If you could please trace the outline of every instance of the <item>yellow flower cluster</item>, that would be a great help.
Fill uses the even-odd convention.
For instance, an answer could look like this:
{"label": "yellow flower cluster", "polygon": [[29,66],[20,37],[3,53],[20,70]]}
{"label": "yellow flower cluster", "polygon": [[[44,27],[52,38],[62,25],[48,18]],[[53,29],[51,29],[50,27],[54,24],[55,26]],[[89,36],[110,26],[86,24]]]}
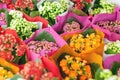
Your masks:
{"label": "yellow flower cluster", "polygon": [[88,64],[87,66],[87,61],[83,60],[80,59],[82,58],[76,57],[72,57],[68,55],[64,57],[66,58],[64,60],[63,58],[60,62],[60,67],[61,67],[63,72],[67,75],[65,79],[65,80],[74,79],[72,80],[77,80],[78,76],[80,76],[79,79],[80,80],[84,80],[88,79],[92,77],[91,72],[90,66]]}
{"label": "yellow flower cluster", "polygon": [[101,42],[101,38],[100,35],[93,33],[92,32],[89,36],[88,34],[86,38],[84,38],[82,34],[78,34],[72,35],[74,36],[70,39],[70,43],[69,44],[72,49],[78,53],[81,53],[91,49],[99,46]]}
{"label": "yellow flower cluster", "polygon": [[13,73],[10,71],[8,71],[2,67],[0,67],[0,80],[6,80],[8,78],[12,78],[13,77]]}

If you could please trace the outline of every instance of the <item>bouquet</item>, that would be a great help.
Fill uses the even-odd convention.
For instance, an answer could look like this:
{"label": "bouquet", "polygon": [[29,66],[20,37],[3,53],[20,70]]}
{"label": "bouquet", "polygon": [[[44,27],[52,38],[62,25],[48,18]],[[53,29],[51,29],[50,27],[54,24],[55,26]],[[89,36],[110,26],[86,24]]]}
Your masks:
{"label": "bouquet", "polygon": [[9,0],[1,0],[1,3],[5,3],[6,4],[8,9],[13,9],[11,10],[15,9],[13,10],[18,10],[23,12],[32,17],[39,16],[39,13],[37,8],[37,4],[38,0],[13,0],[15,1]]}
{"label": "bouquet", "polygon": [[103,54],[104,46],[104,40],[103,42],[104,34],[103,33],[97,30],[95,30],[91,28],[87,28],[85,31],[81,32],[74,33],[68,34],[63,35],[62,37],[63,37],[65,41],[67,41],[69,46],[70,46],[72,50],[76,52],[76,55],[77,53],[80,57],[82,54],[94,52],[96,53],[99,53],[101,56]]}
{"label": "bouquet", "polygon": [[[65,45],[57,51],[52,56],[48,57],[57,64],[61,73],[61,77],[62,75],[63,79],[67,80],[72,79],[78,80],[77,79],[83,80],[88,79],[92,79],[90,78],[94,77],[95,71],[96,70],[100,67],[102,67],[102,57],[100,55],[93,53],[84,55],[84,57],[82,56],[83,57],[78,57],[74,51],[70,49],[71,48],[67,45]],[[98,57],[96,58],[92,59],[94,58],[92,57]]]}
{"label": "bouquet", "polygon": [[[103,62],[105,63],[103,63],[104,67],[105,68],[109,69],[113,67],[114,68],[112,69],[117,68],[113,66],[115,62],[116,65],[118,61],[119,63],[120,59],[119,58],[120,54],[118,53],[120,53],[119,48],[120,41],[118,40],[114,42],[107,42],[109,43],[105,45],[105,50],[103,58],[104,58]],[[115,70],[113,70],[113,71],[114,71]],[[117,71],[116,70],[116,72],[117,72]]]}
{"label": "bouquet", "polygon": [[0,48],[0,57],[1,57],[10,62],[21,65],[22,64],[26,63],[29,59],[29,52],[26,46],[23,42],[18,36],[15,30],[9,29],[8,27],[8,29],[0,31],[0,45],[1,43]]}
{"label": "bouquet", "polygon": [[65,80],[71,79],[75,79],[76,80],[77,79],[84,80],[92,78],[90,66],[86,63],[88,62],[84,60],[81,60],[81,58],[77,57],[74,58],[74,57],[67,55],[64,57],[66,58],[61,60],[59,65],[60,65],[61,70],[65,73],[66,77],[65,75]]}
{"label": "bouquet", "polygon": [[114,11],[114,7],[115,9],[116,5],[112,3],[108,0],[94,0],[94,1],[93,5],[89,11],[90,14],[94,15],[102,13],[113,13]]}
{"label": "bouquet", "polygon": [[49,1],[45,0],[38,6],[38,7],[40,15],[44,18],[48,20],[50,25],[56,24],[55,23],[56,16],[61,14],[65,12],[66,10],[67,12],[67,8],[69,4],[69,1],[62,0],[58,1],[51,1],[47,0]]}
{"label": "bouquet", "polygon": [[71,12],[68,12],[67,14],[63,16],[59,16],[57,17],[58,21],[55,25],[52,26],[53,29],[58,33],[66,33],[67,31],[67,33],[76,31],[83,30],[90,24],[89,17],[88,16],[84,16],[83,18],[83,16],[79,16]]}
{"label": "bouquet", "polygon": [[[44,57],[42,58],[42,62],[38,61],[38,62],[31,61],[27,62],[24,66],[24,69],[21,70],[19,74],[20,75],[25,79],[28,80],[32,80],[30,79],[37,80],[47,80],[45,79],[50,80],[60,80],[60,76],[59,71],[54,63],[52,62],[48,59]],[[47,63],[50,64],[48,62],[52,63],[49,65],[53,65],[50,67],[46,65]],[[54,71],[53,69],[51,68],[54,68]],[[56,69],[56,72],[55,70]]]}
{"label": "bouquet", "polygon": [[15,74],[19,71],[19,68],[16,66],[8,62],[2,58],[0,58],[0,80],[5,80],[9,78],[12,78],[14,75]]}
{"label": "bouquet", "polygon": [[101,14],[94,16],[92,21],[93,25],[92,27],[96,29],[98,29],[105,33],[105,38],[106,38],[111,41],[115,41],[120,39],[119,32],[119,24],[120,20],[119,22],[120,19],[118,10],[117,12],[115,12],[111,14]]}
{"label": "bouquet", "polygon": [[106,45],[105,46],[105,54],[116,54],[120,53],[120,41],[118,40],[114,42],[110,42]]}
{"label": "bouquet", "polygon": [[96,72],[95,77],[96,75],[95,80],[112,80],[110,79],[115,80],[119,80],[120,78],[118,75],[115,75],[112,73],[113,72],[108,69],[105,69],[101,70],[103,69],[98,69]]}
{"label": "bouquet", "polygon": [[44,56],[48,57],[46,56],[51,56],[54,52],[67,43],[60,37],[58,35],[52,28],[44,28],[46,29],[38,30],[37,30],[33,36],[26,40],[25,41],[25,42],[28,46],[31,53],[31,60],[36,60],[34,59]]}
{"label": "bouquet", "polygon": [[90,9],[91,3],[94,1],[92,0],[72,0],[70,1],[74,2],[74,6],[73,9],[76,9],[84,11],[84,12],[88,13],[89,7]]}
{"label": "bouquet", "polygon": [[[7,27],[9,27],[16,30],[20,38],[24,40],[25,39],[29,38],[33,33],[33,31],[37,30],[38,28],[39,30],[39,25],[38,27],[37,23],[33,23],[28,21],[24,18],[22,17],[23,15],[23,13],[19,11],[12,10],[9,12],[9,16],[12,16],[11,17],[12,18],[8,20],[10,20],[10,24],[8,24],[9,26]],[[10,17],[9,17],[9,18],[10,18]]]}

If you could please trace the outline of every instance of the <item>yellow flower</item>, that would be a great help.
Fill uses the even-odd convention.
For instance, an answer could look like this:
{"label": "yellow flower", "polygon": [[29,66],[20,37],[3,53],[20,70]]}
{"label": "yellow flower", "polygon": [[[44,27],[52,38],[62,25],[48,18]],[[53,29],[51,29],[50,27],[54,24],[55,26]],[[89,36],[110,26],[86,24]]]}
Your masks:
{"label": "yellow flower", "polygon": [[7,70],[3,69],[1,70],[0,71],[0,75],[5,75],[7,72]]}
{"label": "yellow flower", "polygon": [[66,77],[65,80],[70,80],[70,78],[68,77]]}
{"label": "yellow flower", "polygon": [[10,71],[9,70],[7,74],[8,78],[12,78],[13,77],[13,73]]}
{"label": "yellow flower", "polygon": [[0,80],[4,80],[6,79],[2,76],[0,76]]}

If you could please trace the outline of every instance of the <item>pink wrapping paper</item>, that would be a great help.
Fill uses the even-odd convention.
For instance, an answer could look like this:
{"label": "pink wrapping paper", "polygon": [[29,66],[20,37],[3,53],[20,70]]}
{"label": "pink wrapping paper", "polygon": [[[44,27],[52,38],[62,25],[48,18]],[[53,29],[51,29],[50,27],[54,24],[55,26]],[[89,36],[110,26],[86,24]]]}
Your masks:
{"label": "pink wrapping paper", "polygon": [[93,17],[92,24],[92,26],[93,28],[101,30],[103,33],[104,31],[105,37],[106,38],[111,41],[113,41],[120,40],[120,34],[119,34],[112,32],[108,31],[110,30],[100,28],[98,25],[95,24],[100,21],[105,21],[112,20],[110,21],[120,20],[120,12],[118,11],[113,12],[115,13],[109,14],[99,14]]}
{"label": "pink wrapping paper", "polygon": [[57,33],[63,30],[63,26],[65,25],[66,20],[67,20],[71,17],[76,18],[74,19],[78,20],[79,23],[82,24],[82,29],[81,30],[87,29],[86,28],[89,24],[90,26],[90,23],[89,16],[79,16],[71,12],[68,12],[66,15],[62,16],[57,16],[57,23],[51,27],[57,32]]}
{"label": "pink wrapping paper", "polygon": [[0,9],[7,8],[7,5],[3,3],[0,3]]}
{"label": "pink wrapping paper", "polygon": [[116,55],[111,56],[104,59],[103,64],[105,69],[110,69],[111,68],[113,63],[116,62],[120,62],[120,54],[116,54]]}
{"label": "pink wrapping paper", "polygon": [[[63,45],[67,44],[54,30],[52,28],[48,27],[49,28],[41,29],[37,30],[33,35],[33,36],[24,41],[27,45],[30,41],[34,40],[34,39],[37,35],[43,31],[46,31],[52,35],[55,40],[57,45],[60,47],[65,46]],[[40,54],[35,54],[37,53],[30,52],[31,58],[31,60],[37,60],[35,59],[40,57]],[[52,54],[52,51],[50,55],[55,53],[53,52]]]}

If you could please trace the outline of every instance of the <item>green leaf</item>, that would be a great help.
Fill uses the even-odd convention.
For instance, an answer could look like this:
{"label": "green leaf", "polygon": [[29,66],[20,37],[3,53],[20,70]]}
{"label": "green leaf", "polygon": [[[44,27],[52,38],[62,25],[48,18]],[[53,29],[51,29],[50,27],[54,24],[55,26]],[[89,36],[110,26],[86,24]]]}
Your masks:
{"label": "green leaf", "polygon": [[105,79],[100,77],[100,75],[101,71],[102,73],[102,69],[99,68],[96,72],[95,75],[95,80],[103,80]]}
{"label": "green leaf", "polygon": [[19,75],[15,75],[14,77],[9,80],[18,80],[19,78],[25,80]]}
{"label": "green leaf", "polygon": [[25,54],[21,57],[20,57],[18,65],[19,64],[20,65],[25,64],[28,60],[26,54]]}
{"label": "green leaf", "polygon": [[12,69],[10,67],[6,66],[4,66],[4,70],[5,69],[8,71],[12,71]]}
{"label": "green leaf", "polygon": [[74,9],[74,7],[71,11],[76,14],[80,16],[87,16],[87,14],[81,10],[77,9]]}
{"label": "green leaf", "polygon": [[95,0],[94,5],[92,8],[93,9],[99,8],[103,8],[100,4],[100,0]]}
{"label": "green leaf", "polygon": [[37,11],[33,11],[31,12],[30,13],[31,18],[32,17],[39,16],[39,12]]}
{"label": "green leaf", "polygon": [[69,19],[65,22],[67,23],[70,23],[71,25],[72,21],[78,22],[78,20],[72,17],[68,18]]}
{"label": "green leaf", "polygon": [[85,38],[88,34],[89,35],[93,33],[97,33],[96,32],[95,30],[91,28],[87,28],[83,33],[82,31],[82,34]]}
{"label": "green leaf", "polygon": [[37,41],[47,40],[47,41],[51,42],[55,42],[55,41],[52,35],[45,31],[42,32],[36,36],[34,40]]}
{"label": "green leaf", "polygon": [[108,49],[104,52],[107,54],[118,54],[112,50],[112,49]]}
{"label": "green leaf", "polygon": [[95,74],[96,72],[100,67],[100,65],[95,63],[90,63],[90,65],[92,73],[92,77],[95,78]]}
{"label": "green leaf", "polygon": [[4,12],[3,13],[5,12],[5,8],[4,8],[0,10],[0,13]]}
{"label": "green leaf", "polygon": [[117,71],[119,70],[120,66],[120,62],[114,62],[112,65],[111,69],[110,70],[112,71],[113,75],[117,75]]}
{"label": "green leaf", "polygon": [[5,16],[7,24],[7,27],[10,27],[10,23],[12,19],[12,16],[8,14],[10,13],[6,10],[5,12]]}

